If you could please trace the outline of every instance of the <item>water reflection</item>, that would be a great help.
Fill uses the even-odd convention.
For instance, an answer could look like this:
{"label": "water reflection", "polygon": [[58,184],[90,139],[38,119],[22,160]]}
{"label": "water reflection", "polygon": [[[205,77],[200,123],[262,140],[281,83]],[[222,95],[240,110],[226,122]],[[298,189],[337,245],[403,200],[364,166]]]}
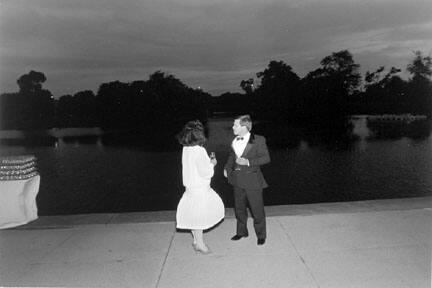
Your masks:
{"label": "water reflection", "polygon": [[368,142],[378,140],[398,140],[404,137],[417,141],[422,141],[427,139],[431,135],[432,127],[430,120],[421,120],[410,122],[396,121],[390,122],[370,120],[367,115],[357,115],[346,121],[342,121],[324,126],[314,127],[308,126],[298,127],[293,127],[289,126],[279,127],[265,123],[260,123],[253,129],[259,133],[266,135],[268,141],[268,145],[272,148],[295,149],[305,149],[305,147],[321,148],[334,151],[343,150],[350,150],[358,147],[363,150]]}
{"label": "water reflection", "polygon": [[270,148],[277,149],[281,148],[286,149],[305,149],[305,147],[310,147],[321,148],[329,150],[350,150],[359,138],[359,136],[352,132],[354,126],[352,119],[347,120],[329,123],[321,123],[318,125],[290,126],[276,125],[269,123],[259,123],[254,126],[254,130],[257,134],[261,134],[265,135],[267,139],[267,143]]}
{"label": "water reflection", "polygon": [[[263,171],[270,186],[264,195],[266,205],[274,205],[374,199],[424,196],[432,194],[432,148],[430,134],[430,123],[412,123],[408,126],[398,124],[392,131],[402,131],[391,135],[405,135],[399,140],[386,136],[384,124],[369,126],[366,117],[356,117],[331,129],[323,130],[307,127],[279,127],[261,122],[254,126],[254,131],[267,136],[272,161],[270,165],[264,165]],[[48,146],[35,146],[30,140],[38,139],[30,135],[24,141],[28,146],[1,145],[0,153],[10,154],[33,154],[37,156],[42,179],[38,201],[40,215],[96,213],[109,213],[174,209],[184,190],[181,183],[181,157],[180,146],[172,139],[175,150],[168,149],[170,142],[155,148],[149,145],[154,136],[130,132],[102,132],[96,135],[74,136],[70,133],[54,136],[44,134],[49,139]],[[223,175],[223,165],[227,158],[232,137],[232,119],[209,121],[209,151],[216,151],[218,162],[211,186],[219,193],[227,207],[233,207],[232,189]],[[158,141],[165,136],[155,132]],[[35,143],[45,143],[39,140]]]}
{"label": "water reflection", "polygon": [[128,149],[132,149],[150,151],[170,151],[174,150],[179,149],[179,145],[175,137],[175,134],[169,134],[162,132],[147,133],[143,133],[139,131],[118,131],[116,132],[109,132],[102,135],[100,139],[102,146],[123,147],[127,147]]}
{"label": "water reflection", "polygon": [[387,139],[396,140],[400,139],[403,137],[407,137],[416,140],[425,140],[430,136],[431,132],[431,121],[420,121],[406,122],[402,121],[396,122],[367,120],[367,128],[371,131],[371,135],[368,138],[368,140],[389,140]]}
{"label": "water reflection", "polygon": [[360,140],[364,140],[368,137],[370,136],[370,131],[367,125],[367,120],[368,122],[367,116],[354,116],[356,117],[352,117],[351,122],[353,126],[352,133],[358,136]]}
{"label": "water reflection", "polygon": [[65,144],[92,145],[96,145],[99,143],[101,143],[101,136],[66,136],[60,139],[63,141],[60,143]]}
{"label": "water reflection", "polygon": [[49,146],[56,147],[58,140],[58,138],[52,136],[46,131],[13,131],[19,133],[11,137],[0,137],[0,145],[11,146],[37,147],[44,146]]}
{"label": "water reflection", "polygon": [[[378,121],[370,118],[366,115],[359,115],[347,120],[316,126],[275,125],[271,123],[262,122],[254,124],[254,131],[258,134],[262,134],[266,136],[269,147],[276,149],[306,149],[310,147],[331,150],[350,150],[357,146],[364,147],[367,142],[378,140],[396,140],[406,137],[418,141],[426,140],[431,134],[431,121],[425,120],[409,122],[397,121]],[[0,138],[0,144],[6,146],[16,146],[33,147],[48,146],[60,148],[66,145],[78,146],[83,145],[95,145],[99,147],[125,147],[135,149],[151,151],[171,151],[179,148],[174,136],[157,132],[144,134],[134,131],[103,131],[99,129],[92,135],[80,135],[78,130],[77,135],[63,135],[62,130],[68,129],[56,129],[57,133],[53,133],[49,131],[19,131],[19,136],[4,137],[3,133]],[[210,121],[210,142],[214,142],[221,146],[227,146],[232,138],[231,120],[221,121],[223,129]]]}

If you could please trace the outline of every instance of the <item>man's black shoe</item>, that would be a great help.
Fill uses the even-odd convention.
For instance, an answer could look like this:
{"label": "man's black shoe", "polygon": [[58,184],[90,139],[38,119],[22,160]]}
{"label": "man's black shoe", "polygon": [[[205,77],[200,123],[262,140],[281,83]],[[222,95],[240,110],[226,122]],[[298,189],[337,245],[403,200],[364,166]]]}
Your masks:
{"label": "man's black shoe", "polygon": [[249,236],[247,234],[246,236],[240,235],[236,235],[238,234],[234,235],[231,239],[231,240],[236,241],[242,239],[240,238],[245,238]]}
{"label": "man's black shoe", "polygon": [[257,245],[263,245],[265,243],[265,239],[258,239],[257,241]]}

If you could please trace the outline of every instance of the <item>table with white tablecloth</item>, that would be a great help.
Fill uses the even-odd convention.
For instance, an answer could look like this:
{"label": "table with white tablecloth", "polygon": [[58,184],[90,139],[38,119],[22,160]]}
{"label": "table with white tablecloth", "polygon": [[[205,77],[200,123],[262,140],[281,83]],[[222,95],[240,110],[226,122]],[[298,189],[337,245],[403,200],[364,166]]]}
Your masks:
{"label": "table with white tablecloth", "polygon": [[40,180],[40,176],[37,175],[27,179],[19,180],[0,181],[0,229],[14,227],[25,224],[38,218],[38,212],[36,202],[36,197],[39,190]]}

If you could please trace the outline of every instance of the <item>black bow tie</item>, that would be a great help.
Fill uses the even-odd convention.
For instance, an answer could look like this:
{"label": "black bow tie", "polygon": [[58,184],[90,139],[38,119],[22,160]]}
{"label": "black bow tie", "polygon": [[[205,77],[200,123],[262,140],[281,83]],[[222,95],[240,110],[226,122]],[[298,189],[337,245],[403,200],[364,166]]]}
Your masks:
{"label": "black bow tie", "polygon": [[237,137],[236,140],[243,140],[245,138],[241,137]]}

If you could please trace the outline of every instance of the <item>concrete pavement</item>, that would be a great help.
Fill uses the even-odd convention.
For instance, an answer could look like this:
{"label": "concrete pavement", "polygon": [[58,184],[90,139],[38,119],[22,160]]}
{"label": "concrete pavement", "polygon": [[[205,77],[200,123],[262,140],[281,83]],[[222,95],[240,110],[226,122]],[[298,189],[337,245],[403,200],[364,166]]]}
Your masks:
{"label": "concrete pavement", "polygon": [[268,240],[264,246],[257,246],[251,221],[249,221],[250,236],[237,242],[229,241],[236,228],[232,210],[227,208],[227,216],[221,224],[204,235],[213,252],[209,255],[196,255],[192,249],[191,244],[192,239],[189,233],[175,231],[174,211],[113,214],[98,214],[42,217],[32,223],[17,228],[0,231],[0,286],[61,287],[228,287],[323,287],[336,288],[341,287],[414,288],[431,287],[431,223],[432,218],[431,197],[416,198],[266,207],[268,232]]}

